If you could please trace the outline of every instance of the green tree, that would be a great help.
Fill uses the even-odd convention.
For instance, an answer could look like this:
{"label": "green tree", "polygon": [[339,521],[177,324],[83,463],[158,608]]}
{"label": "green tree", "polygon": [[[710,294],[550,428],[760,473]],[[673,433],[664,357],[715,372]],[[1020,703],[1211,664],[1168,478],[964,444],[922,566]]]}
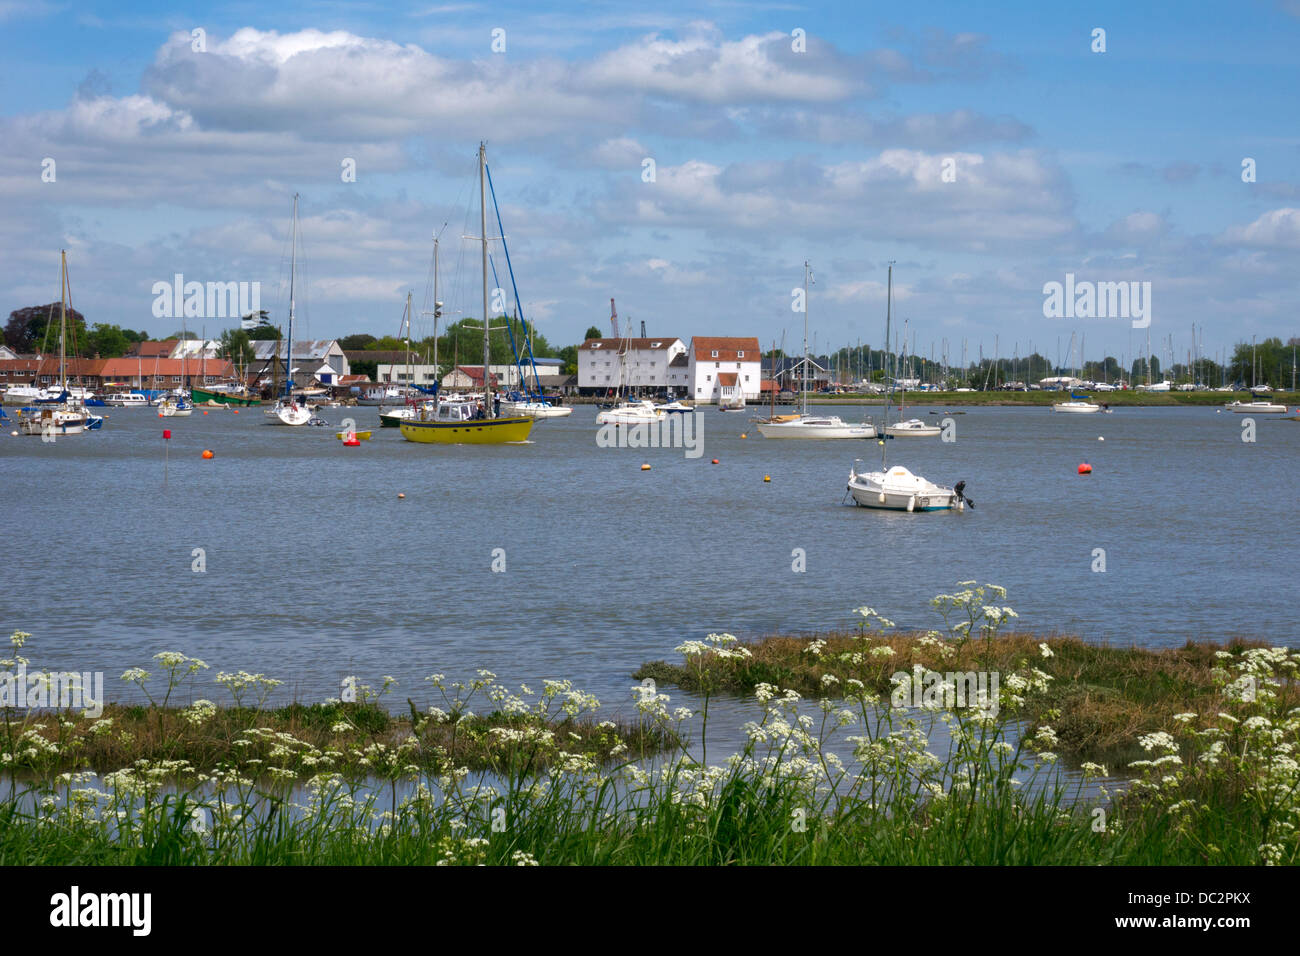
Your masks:
{"label": "green tree", "polygon": [[584,340],[598,339],[602,338],[601,330],[595,326],[590,326],[586,332]]}
{"label": "green tree", "polygon": [[127,333],[116,325],[97,323],[90,330],[87,336],[86,352],[90,355],[97,355],[104,358],[113,358],[123,356],[132,342]]}
{"label": "green tree", "polygon": [[337,340],[341,348],[346,351],[357,351],[367,349],[371,343],[376,342],[376,337],[373,335],[362,333],[345,336]]}
{"label": "green tree", "polygon": [[227,329],[221,333],[219,353],[220,357],[227,359],[238,367],[243,367],[253,362],[255,357],[254,348],[251,344],[250,333],[241,329]]}

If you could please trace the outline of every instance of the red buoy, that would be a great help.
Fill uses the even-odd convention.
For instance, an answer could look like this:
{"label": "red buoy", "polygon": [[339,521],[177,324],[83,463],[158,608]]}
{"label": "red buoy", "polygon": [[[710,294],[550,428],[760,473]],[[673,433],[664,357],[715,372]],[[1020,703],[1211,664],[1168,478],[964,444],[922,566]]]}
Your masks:
{"label": "red buoy", "polygon": [[163,438],[168,441],[171,437],[171,430],[166,428],[163,432]]}
{"label": "red buoy", "polygon": [[1078,474],[1082,475],[1091,474],[1092,472],[1092,466],[1086,462],[1080,464],[1078,467]]}

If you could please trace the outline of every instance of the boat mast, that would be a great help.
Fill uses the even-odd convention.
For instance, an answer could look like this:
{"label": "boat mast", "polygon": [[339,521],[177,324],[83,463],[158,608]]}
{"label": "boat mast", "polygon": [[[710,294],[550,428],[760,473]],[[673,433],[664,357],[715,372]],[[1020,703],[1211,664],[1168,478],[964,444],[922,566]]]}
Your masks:
{"label": "boat mast", "polygon": [[438,239],[435,234],[434,245],[433,313],[434,326],[433,331],[434,337],[433,360],[435,380],[435,393],[440,384],[438,360],[438,319],[440,315],[441,304],[438,300]]}
{"label": "boat mast", "polygon": [[298,203],[299,195],[295,192],[293,210],[293,221],[291,237],[291,269],[289,303],[288,332],[286,355],[286,372],[285,397],[291,397],[293,388],[292,360],[293,325],[295,314],[295,290],[296,256],[296,237],[298,213]]}
{"label": "boat mast", "polygon": [[808,334],[809,284],[810,268],[809,263],[806,259],[805,263],[804,302],[805,325],[804,332],[804,358],[801,388],[801,416],[807,416],[807,392],[809,359],[808,346]]}
{"label": "boat mast", "polygon": [[481,141],[479,152],[480,191],[481,207],[481,245],[482,267],[482,295],[484,320],[483,341],[483,376],[484,410],[485,417],[491,418],[493,410],[489,395],[490,319],[488,312],[488,244],[486,220],[485,145]]}
{"label": "boat mast", "polygon": [[60,337],[60,368],[61,390],[66,391],[67,387],[66,364],[66,321],[67,289],[66,250],[61,250],[61,314]]}

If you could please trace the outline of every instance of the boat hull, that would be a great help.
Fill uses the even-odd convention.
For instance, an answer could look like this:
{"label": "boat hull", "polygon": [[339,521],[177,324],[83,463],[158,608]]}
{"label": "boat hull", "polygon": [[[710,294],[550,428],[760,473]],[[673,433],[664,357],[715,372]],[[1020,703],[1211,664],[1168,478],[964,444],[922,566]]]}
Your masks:
{"label": "boat hull", "polygon": [[905,469],[897,467],[888,472],[850,473],[847,490],[857,505],[874,509],[900,511],[912,513],[951,510],[964,510],[964,504],[953,489],[944,488],[911,473]]}
{"label": "boat hull", "polygon": [[874,426],[848,424],[814,425],[801,422],[772,422],[758,424],[758,430],[767,439],[798,439],[813,440],[836,439],[871,439],[877,437],[877,432]]}
{"label": "boat hull", "polygon": [[214,391],[193,387],[191,391],[192,400],[196,403],[216,402],[217,404],[244,407],[249,407],[261,405],[261,399],[251,397],[235,395],[218,391]]}
{"label": "boat hull", "polygon": [[1232,412],[1242,414],[1256,413],[1263,414],[1279,414],[1287,412],[1287,406],[1271,403],[1232,403],[1227,406]]}
{"label": "boat hull", "polygon": [[1101,411],[1100,406],[1094,404],[1084,403],[1061,403],[1053,404],[1052,410],[1057,413],[1088,414],[1096,413]]}
{"label": "boat hull", "polygon": [[442,422],[432,421],[402,421],[399,426],[404,439],[418,443],[457,444],[497,444],[526,442],[536,419],[525,416],[519,417]]}

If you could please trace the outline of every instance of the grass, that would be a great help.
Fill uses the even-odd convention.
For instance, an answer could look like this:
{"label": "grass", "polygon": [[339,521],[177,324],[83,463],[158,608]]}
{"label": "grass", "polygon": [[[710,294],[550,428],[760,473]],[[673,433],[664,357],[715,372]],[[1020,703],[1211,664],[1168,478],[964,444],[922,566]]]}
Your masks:
{"label": "grass", "polygon": [[[971,392],[939,391],[908,391],[905,397],[905,406],[921,405],[970,406],[981,405],[1045,407],[1068,399],[1068,393],[1059,391],[987,391]],[[1106,403],[1113,407],[1150,406],[1176,406],[1221,407],[1233,401],[1253,401],[1249,391],[1229,392],[1200,391],[1196,392],[1146,392],[1133,389],[1113,392],[1087,392],[1095,403]],[[810,404],[884,404],[884,396],[856,393],[839,395],[809,395]],[[1300,402],[1300,393],[1274,392],[1268,400],[1295,406]],[[894,401],[902,396],[896,392]]]}
{"label": "grass", "polygon": [[[1074,639],[999,633],[1014,611],[991,603],[1004,589],[964,586],[931,602],[952,626],[925,635],[882,633],[891,624],[866,607],[860,632],[742,643],[724,633],[682,643],[683,664],[649,664],[642,675],[692,688],[703,700],[699,714],[670,709],[657,684],[642,680],[632,724],[594,723],[597,701],[561,680],[513,695],[486,672],[459,684],[431,676],[440,704],[395,717],[378,705],[384,693],[358,687],[357,701],[265,708],[270,679],[245,674],[216,676],[235,698],[232,707],[168,705],[175,690],[207,665],[171,651],[155,657],[167,677],[162,691],[143,670],[127,672],[152,705],[116,709],[97,724],[30,714],[7,726],[0,761],[17,771],[0,804],[0,865],[1243,865],[1300,863],[1300,711],[1295,697],[1300,652],[1246,643],[1152,651],[1092,647]],[[915,663],[945,671],[999,669],[1000,687],[968,700],[942,693],[915,706],[896,706],[894,673]],[[709,761],[709,707],[719,694],[752,693],[756,704],[738,752]],[[1105,767],[1086,760],[1076,775],[1059,774],[1060,753],[1134,753],[1119,790]],[[122,768],[106,774],[57,769],[94,760]],[[118,740],[76,746],[89,735]]]}
{"label": "grass", "polygon": [[[1267,646],[1261,642],[1197,643],[1166,649],[1119,648],[1089,644],[1076,637],[1042,637],[1021,633],[1000,634],[995,642],[938,643],[927,633],[888,634],[871,642],[873,646],[890,648],[894,653],[882,656],[864,655],[862,634],[840,632],[803,637],[773,636],[742,644],[749,656],[708,658],[708,674],[690,662],[679,665],[662,661],[646,662],[633,676],[698,692],[707,684],[715,691],[749,695],[761,682],[810,694],[820,693],[829,674],[842,686],[850,679],[860,680],[869,691],[888,697],[893,688],[892,675],[918,665],[940,673],[980,670],[1010,674],[1031,662],[1052,678],[1050,691],[1034,697],[1020,713],[1031,735],[1049,721],[1059,739],[1058,752],[1079,761],[1113,762],[1136,757],[1138,736],[1167,728],[1173,713],[1214,711],[1224,707],[1226,691],[1216,672],[1219,650],[1238,655],[1246,648]],[[1289,684],[1283,691],[1286,702],[1300,705],[1300,688]],[[825,643],[819,654],[808,653],[815,641]],[[1040,646],[1046,644],[1052,656],[1044,657]]]}

